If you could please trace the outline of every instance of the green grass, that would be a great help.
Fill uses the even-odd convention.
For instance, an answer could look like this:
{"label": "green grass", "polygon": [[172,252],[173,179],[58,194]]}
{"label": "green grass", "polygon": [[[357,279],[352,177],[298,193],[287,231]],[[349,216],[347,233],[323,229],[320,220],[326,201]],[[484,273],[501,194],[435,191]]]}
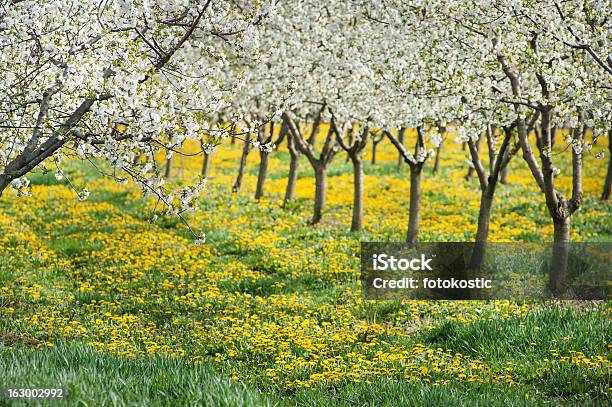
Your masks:
{"label": "green grass", "polygon": [[3,390],[9,387],[32,388],[66,388],[69,394],[65,400],[52,402],[9,401],[0,397],[0,405],[13,406],[46,405],[89,406],[331,406],[453,406],[459,405],[480,406],[604,406],[609,400],[599,399],[571,400],[561,403],[557,400],[543,397],[539,389],[508,387],[503,389],[487,384],[466,384],[430,385],[423,383],[399,383],[384,379],[367,384],[351,384],[338,388],[301,389],[292,397],[264,396],[258,390],[236,382],[215,373],[210,366],[202,365],[190,365],[180,360],[156,356],[136,359],[97,353],[87,346],[61,343],[48,350],[19,349],[11,352],[0,351],[0,368],[3,373],[0,384]]}
{"label": "green grass", "polygon": [[[149,357],[137,360],[128,358],[97,353],[91,347],[74,344],[60,344],[49,350],[32,350],[22,349],[11,352],[0,351],[0,369],[3,373],[0,379],[0,388],[14,387],[23,388],[53,388],[62,387],[68,390],[67,403],[57,401],[57,405],[84,406],[216,406],[278,406],[278,402],[265,397],[258,391],[215,374],[208,365],[188,365],[181,360],[161,357]],[[9,404],[7,400],[0,398],[0,405],[32,405],[32,402],[18,402]]]}
{"label": "green grass", "polygon": [[50,171],[45,171],[43,172],[35,173],[29,178],[31,185],[61,185],[67,182],[64,180],[58,180],[55,176],[54,172]]}
{"label": "green grass", "polygon": [[578,350],[587,356],[607,353],[608,344],[612,341],[612,322],[600,310],[583,312],[555,305],[549,308],[534,311],[521,318],[483,320],[465,324],[445,321],[422,335],[427,343],[444,348],[450,348],[463,354],[475,357],[501,369],[510,366],[513,375],[524,383],[533,385],[538,391],[551,397],[582,398],[590,399],[594,401],[609,401],[610,373],[603,370],[599,372],[590,371],[582,366],[570,370],[569,363],[552,363],[549,370],[538,369],[543,361],[551,357],[552,347],[556,353],[570,357]]}
{"label": "green grass", "polygon": [[[588,312],[580,312],[574,309],[551,306],[551,307],[530,312],[523,318],[497,319],[476,321],[468,324],[452,322],[445,322],[428,332],[425,337],[426,341],[448,348],[452,348],[464,354],[476,356],[487,361],[503,360],[507,355],[520,355],[532,360],[548,356],[549,344],[556,343],[555,348],[562,352],[579,348],[582,352],[592,354],[605,353],[607,346],[612,340],[612,322],[600,311]],[[571,342],[563,339],[571,337]]]}
{"label": "green grass", "polygon": [[[299,392],[296,396],[297,403],[302,405],[322,407],[331,406],[402,406],[410,407],[433,406],[469,406],[473,407],[516,406],[558,406],[557,402],[542,400],[537,395],[519,391],[514,388],[506,388],[502,390],[491,385],[478,385],[462,386],[457,384],[441,386],[436,386],[419,383],[397,383],[387,380],[382,380],[368,385],[357,385],[344,387],[340,391],[328,390],[305,391]],[[592,402],[584,403],[567,403],[566,406],[595,406],[599,404]]]}

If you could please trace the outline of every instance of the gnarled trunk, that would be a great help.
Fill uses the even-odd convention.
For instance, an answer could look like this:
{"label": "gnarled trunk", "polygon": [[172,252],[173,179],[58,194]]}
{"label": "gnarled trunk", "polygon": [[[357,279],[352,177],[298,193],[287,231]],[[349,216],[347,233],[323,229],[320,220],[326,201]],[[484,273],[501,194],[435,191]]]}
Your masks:
{"label": "gnarled trunk", "polygon": [[421,216],[420,212],[421,186],[421,172],[422,168],[418,165],[411,165],[410,172],[409,220],[407,237],[407,241],[411,246],[416,243],[418,236],[420,220]]}
{"label": "gnarled trunk", "polygon": [[550,265],[549,276],[549,289],[554,296],[560,296],[565,290],[565,279],[567,271],[569,252],[570,230],[570,218],[568,217],[553,220],[554,228],[554,240]]}
{"label": "gnarled trunk", "polygon": [[255,199],[261,199],[264,195],[264,189],[268,171],[269,153],[264,151],[260,151],[259,156],[260,154],[260,163],[258,172],[258,176],[255,195]]}
{"label": "gnarled trunk", "polygon": [[353,207],[351,227],[351,232],[356,232],[360,231],[362,227],[363,217],[364,186],[363,162],[361,157],[359,155],[351,156],[351,159],[353,164],[354,186],[354,192]]}
{"label": "gnarled trunk", "polygon": [[311,223],[315,224],[319,223],[322,217],[322,213],[325,208],[326,204],[327,184],[327,168],[323,165],[320,164],[314,167],[315,171],[315,190],[314,207],[314,211],[313,218]]}

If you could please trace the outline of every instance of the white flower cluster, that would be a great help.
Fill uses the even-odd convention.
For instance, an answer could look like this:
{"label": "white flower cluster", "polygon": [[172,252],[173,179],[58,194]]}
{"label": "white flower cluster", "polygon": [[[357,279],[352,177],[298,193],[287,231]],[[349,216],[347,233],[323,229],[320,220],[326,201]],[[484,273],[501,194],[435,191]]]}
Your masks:
{"label": "white flower cluster", "polygon": [[17,191],[18,196],[22,196],[27,197],[32,196],[29,188],[30,186],[30,180],[25,177],[15,179],[10,182],[10,187]]}
{"label": "white flower cluster", "polygon": [[[227,138],[234,128],[208,130],[208,119],[224,111],[240,86],[242,71],[259,58],[259,30],[273,10],[271,3],[254,0],[221,0],[212,2],[205,0],[122,0],[99,2],[63,0],[24,0],[0,6],[0,149],[0,189],[3,175],[21,191],[25,191],[24,181],[13,174],[22,173],[24,162],[42,162],[51,155],[58,162],[65,155],[73,155],[83,160],[101,159],[127,174],[118,179],[134,178],[139,184],[145,183],[156,154],[181,148],[187,139],[205,139],[207,152],[212,150],[216,140]],[[149,191],[158,189],[162,183],[156,182],[145,189]],[[79,193],[79,199],[87,199],[86,190]],[[188,195],[202,189],[196,185]],[[60,170],[55,174],[60,180],[63,176]]]}

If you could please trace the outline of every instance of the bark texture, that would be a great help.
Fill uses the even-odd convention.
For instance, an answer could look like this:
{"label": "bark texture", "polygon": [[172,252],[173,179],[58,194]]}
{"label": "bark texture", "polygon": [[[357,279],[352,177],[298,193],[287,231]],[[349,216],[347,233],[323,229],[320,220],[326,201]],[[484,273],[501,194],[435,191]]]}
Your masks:
{"label": "bark texture", "polygon": [[351,158],[353,164],[354,186],[353,206],[351,226],[351,232],[357,232],[362,229],[363,219],[364,191],[364,183],[363,162],[361,156]]}
{"label": "bark texture", "polygon": [[570,229],[570,217],[563,219],[554,220],[554,239],[549,276],[549,288],[552,294],[556,297],[562,294],[565,290],[565,281],[566,277],[569,253]]}

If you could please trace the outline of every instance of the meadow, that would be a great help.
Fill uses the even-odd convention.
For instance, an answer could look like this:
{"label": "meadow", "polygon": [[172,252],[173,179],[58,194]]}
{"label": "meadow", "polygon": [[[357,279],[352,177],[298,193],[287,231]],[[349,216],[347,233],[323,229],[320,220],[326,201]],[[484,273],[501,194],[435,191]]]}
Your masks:
{"label": "meadow", "polygon": [[[415,301],[402,300],[378,301],[363,299],[359,279],[359,241],[404,241],[408,218],[408,167],[397,170],[397,153],[386,140],[378,148],[377,164],[370,164],[370,148],[366,151],[364,231],[351,234],[352,166],[340,152],[329,169],[327,208],[320,225],[309,226],[314,188],[313,171],[302,157],[296,200],[282,207],[289,157],[284,147],[271,155],[265,198],[253,200],[257,173],[258,152],[250,152],[243,189],[237,194],[231,191],[241,153],[241,145],[223,144],[212,157],[208,186],[196,211],[188,216],[189,224],[206,232],[207,242],[198,246],[178,218],[157,212],[155,200],[142,198],[139,189],[102,178],[92,165],[72,162],[65,166],[66,179],[57,180],[52,172],[39,171],[31,177],[33,197],[25,198],[6,192],[0,203],[0,386],[67,387],[69,405],[371,405],[606,405],[610,404],[612,339],[609,302]],[[469,241],[474,237],[480,194],[477,180],[465,181],[467,153],[449,139],[443,148],[440,172],[432,175],[431,162],[425,164],[420,241]],[[491,241],[552,241],[552,226],[544,201],[519,156],[511,162],[507,185],[498,186],[491,223]],[[588,156],[585,160],[584,205],[572,218],[573,241],[612,241],[612,203],[599,201],[607,161]],[[178,183],[198,176],[202,156],[183,157],[176,154],[171,182]],[[557,183],[567,190],[571,163],[564,162]],[[88,200],[79,202],[70,184],[92,191]]]}

